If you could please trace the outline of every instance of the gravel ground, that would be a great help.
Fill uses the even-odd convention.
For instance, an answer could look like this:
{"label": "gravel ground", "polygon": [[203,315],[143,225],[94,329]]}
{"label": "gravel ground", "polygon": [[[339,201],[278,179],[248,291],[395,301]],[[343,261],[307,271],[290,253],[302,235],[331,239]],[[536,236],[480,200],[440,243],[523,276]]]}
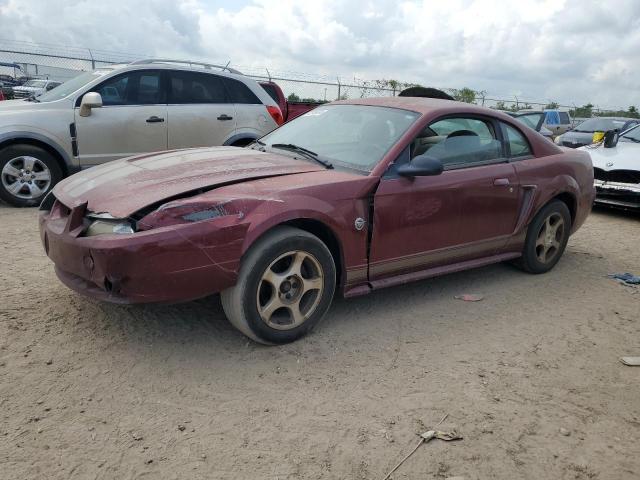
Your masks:
{"label": "gravel ground", "polygon": [[[456,428],[465,439],[449,443],[436,440],[422,447],[393,475],[394,479],[432,479],[461,476],[468,479],[640,479],[640,368],[623,366],[617,359],[623,355],[640,355],[640,289],[624,286],[606,277],[607,272],[640,272],[640,216],[597,210],[571,241],[563,259],[553,271],[543,276],[527,275],[507,265],[497,265],[390,289],[356,299],[336,301],[323,323],[307,338],[285,347],[262,347],[248,341],[227,324],[217,297],[175,306],[115,306],[83,298],[59,284],[39,242],[35,210],[0,207],[0,475],[2,479],[127,479],[131,478],[248,479],[381,479],[416,443],[419,435],[448,415],[439,429]],[[453,298],[462,293],[481,293],[485,300],[470,304]]]}

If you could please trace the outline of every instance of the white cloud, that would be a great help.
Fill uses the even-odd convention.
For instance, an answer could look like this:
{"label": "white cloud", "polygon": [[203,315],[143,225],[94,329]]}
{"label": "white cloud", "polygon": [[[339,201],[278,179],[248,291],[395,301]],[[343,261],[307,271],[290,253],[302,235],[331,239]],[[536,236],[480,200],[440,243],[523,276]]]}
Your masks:
{"label": "white cloud", "polygon": [[391,78],[436,86],[453,87],[467,86],[497,96],[517,95],[532,100],[555,100],[566,104],[590,102],[604,106],[640,105],[640,4],[634,0],[599,1],[571,0],[518,1],[480,0],[415,1],[259,0],[239,5],[235,2],[214,2],[203,0],[155,0],[144,2],[113,0],[109,2],[67,1],[62,4],[43,0],[0,0],[0,37],[162,55],[203,58],[252,67],[269,67],[271,71],[291,71],[345,78]]}

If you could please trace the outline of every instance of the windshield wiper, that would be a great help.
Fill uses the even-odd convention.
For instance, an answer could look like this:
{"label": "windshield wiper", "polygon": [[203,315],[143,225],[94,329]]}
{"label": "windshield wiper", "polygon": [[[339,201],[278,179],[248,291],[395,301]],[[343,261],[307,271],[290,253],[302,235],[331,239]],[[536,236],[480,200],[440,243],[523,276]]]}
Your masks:
{"label": "windshield wiper", "polygon": [[276,143],[271,145],[272,148],[276,148],[293,151],[299,153],[303,155],[307,158],[311,159],[319,163],[324,166],[328,169],[333,169],[333,164],[330,162],[321,158],[319,158],[317,153],[300,146],[294,144],[288,143]]}
{"label": "windshield wiper", "polygon": [[624,136],[622,138],[629,140],[635,143],[640,143],[640,140],[632,137],[628,137]]}

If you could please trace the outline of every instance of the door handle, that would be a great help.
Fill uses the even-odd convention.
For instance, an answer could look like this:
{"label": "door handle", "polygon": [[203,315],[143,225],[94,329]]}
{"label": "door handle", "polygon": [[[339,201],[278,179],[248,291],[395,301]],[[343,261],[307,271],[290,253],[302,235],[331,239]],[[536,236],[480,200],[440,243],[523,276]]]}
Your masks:
{"label": "door handle", "polygon": [[496,186],[509,186],[510,184],[510,182],[508,178],[496,178],[498,179],[494,179],[493,185]]}
{"label": "door handle", "polygon": [[152,116],[146,119],[147,124],[148,123],[160,123],[164,122],[164,118],[161,118],[156,116]]}
{"label": "door handle", "polygon": [[227,115],[227,114],[223,114],[217,117],[217,119],[221,121],[226,121],[231,120],[234,118],[230,116]]}

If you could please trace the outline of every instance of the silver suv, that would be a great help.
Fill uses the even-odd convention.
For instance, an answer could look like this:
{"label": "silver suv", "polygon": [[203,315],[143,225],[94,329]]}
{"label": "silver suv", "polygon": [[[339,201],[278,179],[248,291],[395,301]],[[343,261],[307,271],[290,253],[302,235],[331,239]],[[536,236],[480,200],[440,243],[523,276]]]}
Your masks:
{"label": "silver suv", "polygon": [[243,146],[271,131],[284,121],[276,102],[255,81],[230,68],[205,64],[167,60],[142,60],[126,65],[115,65],[83,73],[48,92],[34,98],[0,102],[0,198],[15,206],[36,206],[50,189],[64,177],[82,169],[123,157],[170,149],[220,145]]}

